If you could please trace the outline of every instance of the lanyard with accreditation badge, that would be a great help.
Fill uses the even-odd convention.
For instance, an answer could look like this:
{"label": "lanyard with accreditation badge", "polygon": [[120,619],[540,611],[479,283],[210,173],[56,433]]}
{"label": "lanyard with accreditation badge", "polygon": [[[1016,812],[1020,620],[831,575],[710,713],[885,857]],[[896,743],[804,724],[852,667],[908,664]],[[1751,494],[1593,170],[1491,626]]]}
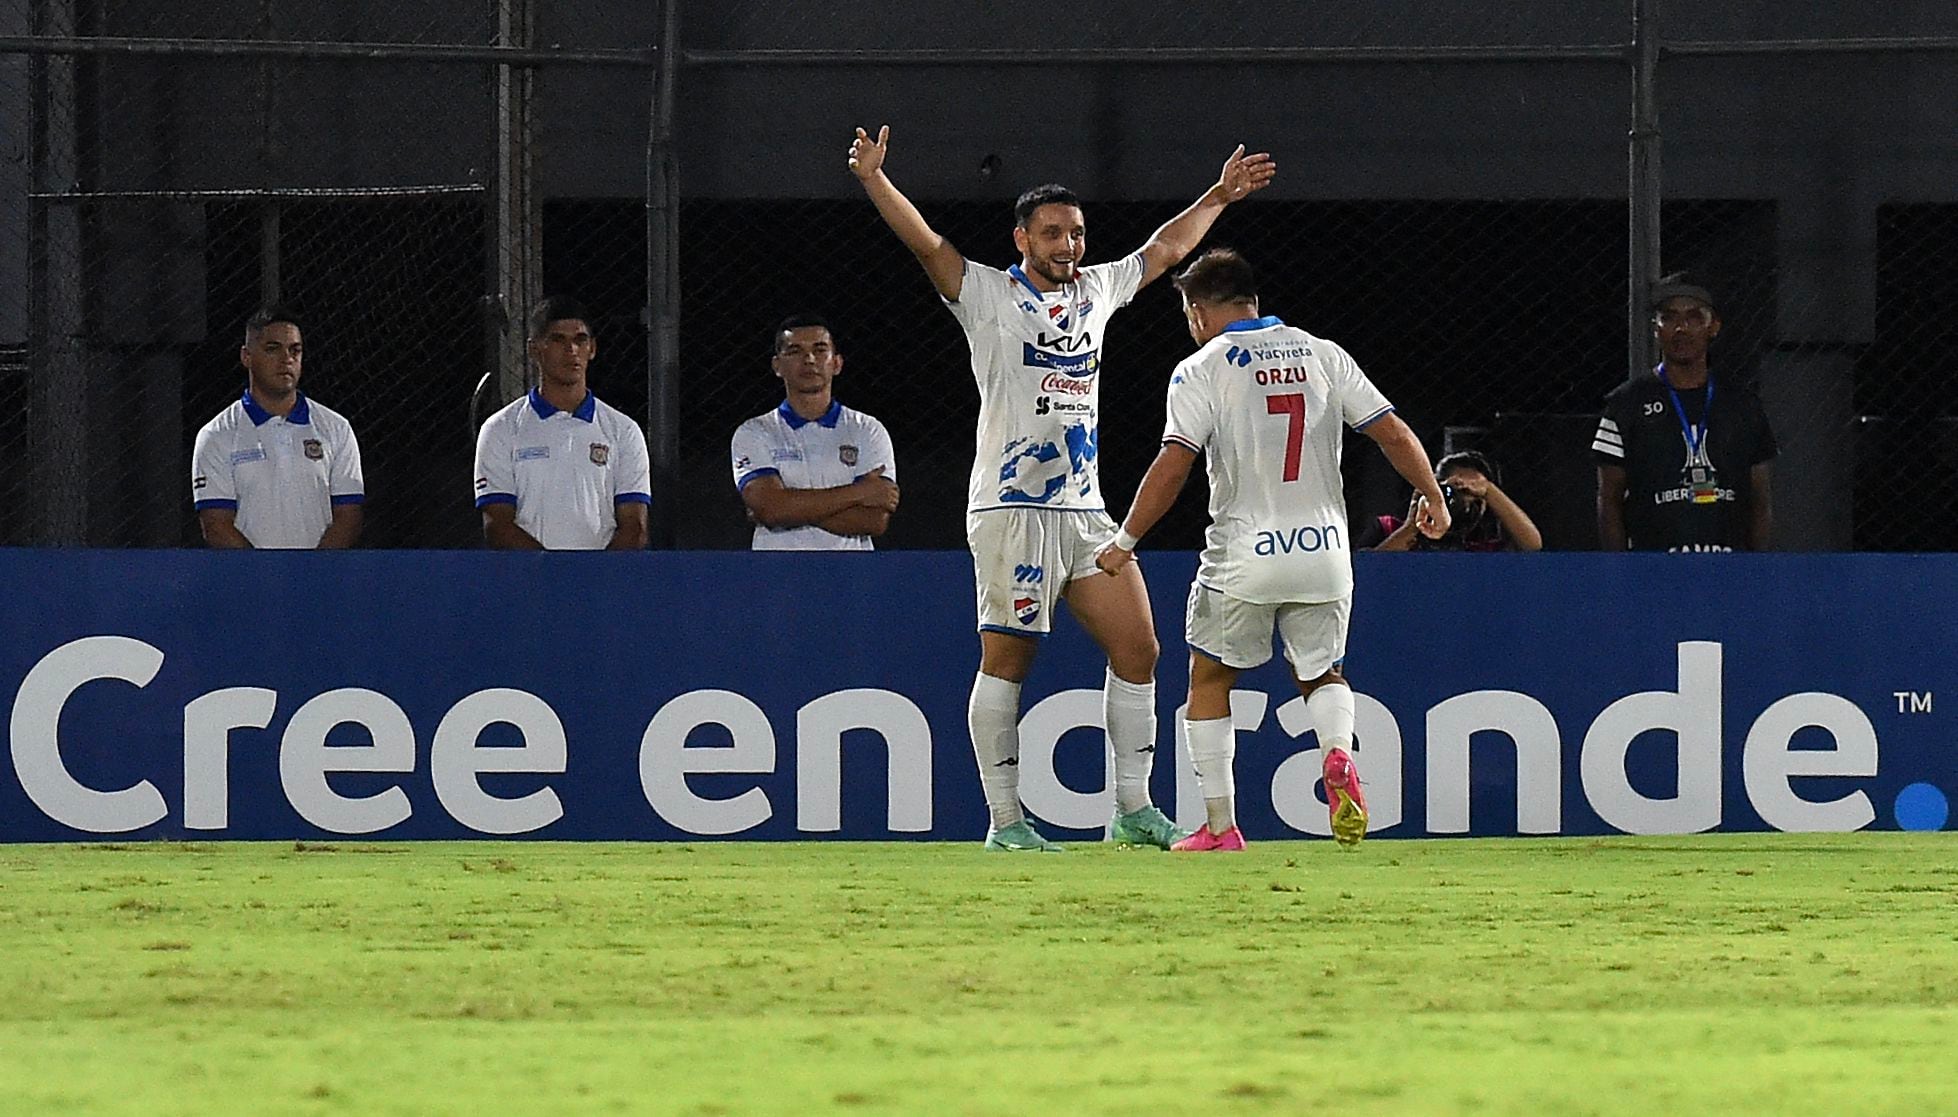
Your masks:
{"label": "lanyard with accreditation badge", "polygon": [[1667,388],[1680,424],[1688,452],[1686,474],[1692,502],[1696,504],[1712,504],[1718,500],[1717,484],[1707,452],[1707,443],[1715,386],[1710,372],[1707,377],[1705,407],[1700,424],[1689,423],[1681,398],[1668,377],[1663,362],[1655,370],[1659,379]]}

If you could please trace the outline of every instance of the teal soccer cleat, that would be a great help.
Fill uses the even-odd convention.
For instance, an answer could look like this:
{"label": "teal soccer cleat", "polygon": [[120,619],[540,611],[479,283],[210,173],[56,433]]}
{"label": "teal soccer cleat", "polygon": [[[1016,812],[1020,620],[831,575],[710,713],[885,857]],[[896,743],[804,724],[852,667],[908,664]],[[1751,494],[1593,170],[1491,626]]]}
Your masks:
{"label": "teal soccer cleat", "polygon": [[1176,842],[1190,836],[1192,831],[1178,827],[1158,808],[1152,805],[1128,813],[1115,815],[1109,829],[1109,838],[1119,845],[1139,847],[1144,846],[1167,850]]}
{"label": "teal soccer cleat", "polygon": [[990,852],[1031,852],[1054,853],[1064,852],[1064,847],[1046,839],[1035,830],[1029,821],[1023,819],[1004,828],[989,830],[983,849]]}

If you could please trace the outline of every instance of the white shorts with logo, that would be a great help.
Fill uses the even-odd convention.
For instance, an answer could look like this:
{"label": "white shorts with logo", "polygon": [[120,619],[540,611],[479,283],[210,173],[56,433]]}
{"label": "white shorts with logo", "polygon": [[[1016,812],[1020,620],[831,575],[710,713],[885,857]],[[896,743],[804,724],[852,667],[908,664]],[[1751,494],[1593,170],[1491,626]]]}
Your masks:
{"label": "white shorts with logo", "polygon": [[1116,533],[1117,525],[1100,510],[1053,510],[1010,508],[967,513],[968,541],[975,567],[979,630],[1043,637],[1050,629],[1053,615],[1069,580],[1099,573],[1093,556]]}
{"label": "white shorts with logo", "polygon": [[1193,581],[1186,612],[1186,642],[1191,649],[1232,668],[1250,669],[1270,660],[1276,631],[1297,679],[1313,680],[1344,661],[1352,597],[1321,603],[1258,604],[1238,599]]}

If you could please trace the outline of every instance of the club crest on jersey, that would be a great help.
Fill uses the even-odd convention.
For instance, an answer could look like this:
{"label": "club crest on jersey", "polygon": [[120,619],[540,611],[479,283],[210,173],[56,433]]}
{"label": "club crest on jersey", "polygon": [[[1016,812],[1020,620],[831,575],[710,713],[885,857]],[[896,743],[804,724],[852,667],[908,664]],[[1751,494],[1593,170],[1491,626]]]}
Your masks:
{"label": "club crest on jersey", "polygon": [[302,444],[304,455],[309,460],[322,460],[324,456],[322,443],[319,439],[304,439]]}
{"label": "club crest on jersey", "polygon": [[859,458],[859,449],[853,445],[845,444],[839,446],[838,451],[839,461],[846,466],[853,467],[857,465]]}
{"label": "club crest on jersey", "polygon": [[1057,304],[1047,307],[1047,314],[1049,321],[1059,329],[1066,330],[1070,328],[1072,320],[1068,306]]}
{"label": "club crest on jersey", "polygon": [[594,465],[605,466],[609,459],[610,446],[606,444],[594,443],[589,446],[590,459]]}
{"label": "club crest on jersey", "polygon": [[1013,604],[1014,613],[1023,625],[1031,625],[1037,620],[1040,610],[1038,601],[1030,597],[1019,597],[1014,599]]}

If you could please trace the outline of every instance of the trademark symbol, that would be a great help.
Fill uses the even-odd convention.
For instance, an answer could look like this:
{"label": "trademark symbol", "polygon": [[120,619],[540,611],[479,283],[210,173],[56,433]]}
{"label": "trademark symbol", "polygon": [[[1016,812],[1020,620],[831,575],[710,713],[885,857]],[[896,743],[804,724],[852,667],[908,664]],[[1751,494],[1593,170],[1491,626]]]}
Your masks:
{"label": "trademark symbol", "polygon": [[1933,695],[1930,691],[1920,692],[1905,690],[1892,692],[1897,704],[1897,712],[1901,714],[1930,714],[1933,708]]}

